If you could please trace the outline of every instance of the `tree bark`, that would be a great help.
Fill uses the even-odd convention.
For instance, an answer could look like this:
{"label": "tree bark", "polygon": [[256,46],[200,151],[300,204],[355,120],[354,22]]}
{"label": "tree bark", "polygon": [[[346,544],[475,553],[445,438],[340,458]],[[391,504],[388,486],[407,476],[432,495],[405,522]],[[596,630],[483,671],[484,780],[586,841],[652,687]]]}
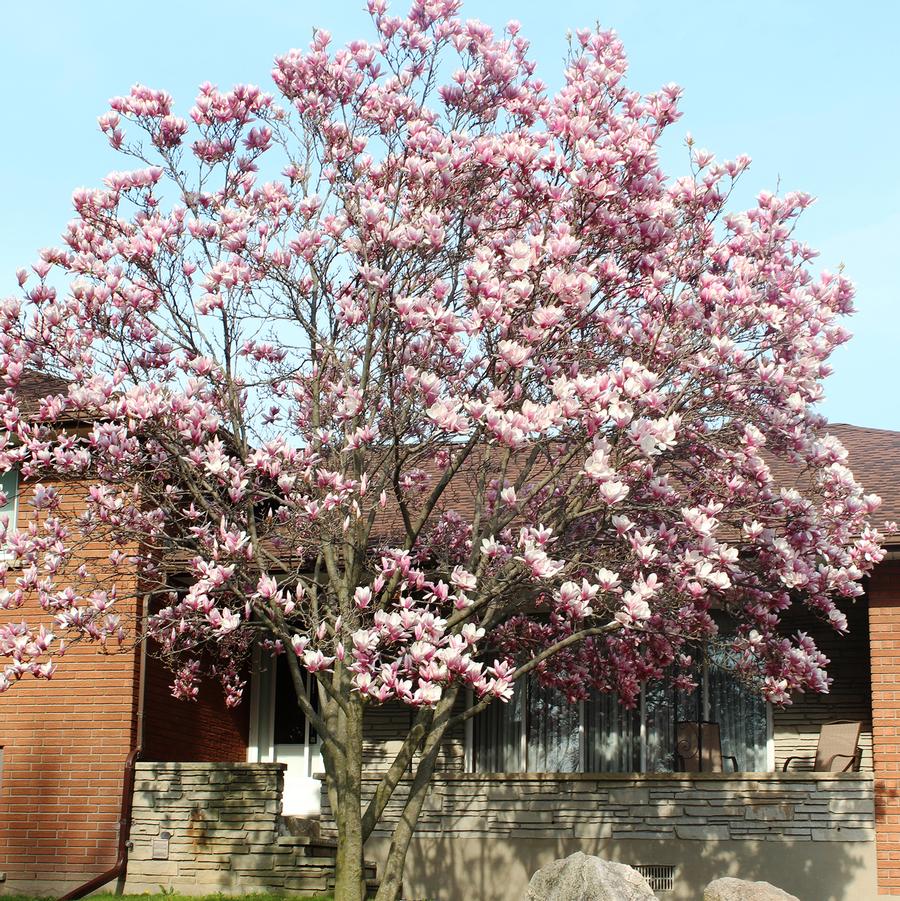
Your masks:
{"label": "tree bark", "polygon": [[340,713],[340,739],[333,751],[332,774],[328,778],[334,780],[334,792],[329,791],[330,796],[337,798],[338,803],[333,812],[336,821],[338,836],[338,845],[336,855],[336,877],[334,901],[364,901],[366,892],[363,856],[362,817],[362,722],[363,708],[358,699],[352,699],[346,714]]}
{"label": "tree bark", "polygon": [[415,773],[401,817],[394,829],[386,862],[375,901],[397,901],[402,887],[402,878],[409,845],[430,787],[443,736],[450,721],[452,709],[458,690],[452,689],[437,705],[432,725],[424,741],[421,758]]}

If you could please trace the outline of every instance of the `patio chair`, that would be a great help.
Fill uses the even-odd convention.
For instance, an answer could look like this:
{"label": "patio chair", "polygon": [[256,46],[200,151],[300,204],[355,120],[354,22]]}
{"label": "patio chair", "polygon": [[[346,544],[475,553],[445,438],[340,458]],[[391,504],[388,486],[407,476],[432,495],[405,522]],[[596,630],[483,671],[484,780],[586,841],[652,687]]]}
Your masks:
{"label": "patio chair", "polygon": [[724,772],[723,762],[730,759],[734,772],[738,769],[736,757],[722,754],[720,730],[719,724],[715,722],[701,722],[685,721],[676,724],[676,753],[681,771],[688,772]]}
{"label": "patio chair", "polygon": [[[817,772],[843,772],[858,771],[860,767],[861,753],[859,742],[862,725],[861,721],[837,721],[821,725],[812,771]],[[787,771],[792,761],[805,759],[810,760],[808,756],[795,755],[786,759],[783,766],[783,772]]]}

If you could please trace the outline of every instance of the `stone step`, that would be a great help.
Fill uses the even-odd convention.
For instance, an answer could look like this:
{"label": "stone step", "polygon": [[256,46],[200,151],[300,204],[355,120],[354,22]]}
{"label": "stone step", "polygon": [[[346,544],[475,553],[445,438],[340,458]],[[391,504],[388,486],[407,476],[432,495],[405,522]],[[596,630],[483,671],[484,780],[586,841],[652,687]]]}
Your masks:
{"label": "stone step", "polygon": [[307,836],[313,838],[318,838],[320,834],[320,820],[314,817],[282,816],[279,822],[279,829],[282,834],[293,836]]}
{"label": "stone step", "polygon": [[306,853],[313,856],[336,856],[337,842],[329,839],[314,838],[306,836],[281,836],[277,838],[276,843],[279,847],[300,848],[306,849]]}

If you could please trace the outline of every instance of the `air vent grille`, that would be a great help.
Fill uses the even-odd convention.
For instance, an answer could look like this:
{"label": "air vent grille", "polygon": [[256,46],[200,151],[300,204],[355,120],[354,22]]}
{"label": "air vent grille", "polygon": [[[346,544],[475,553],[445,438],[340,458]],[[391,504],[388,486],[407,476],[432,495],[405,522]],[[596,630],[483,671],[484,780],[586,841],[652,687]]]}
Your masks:
{"label": "air vent grille", "polygon": [[674,890],[675,870],[675,865],[646,864],[644,865],[637,865],[634,867],[647,881],[651,889],[655,892],[669,892]]}

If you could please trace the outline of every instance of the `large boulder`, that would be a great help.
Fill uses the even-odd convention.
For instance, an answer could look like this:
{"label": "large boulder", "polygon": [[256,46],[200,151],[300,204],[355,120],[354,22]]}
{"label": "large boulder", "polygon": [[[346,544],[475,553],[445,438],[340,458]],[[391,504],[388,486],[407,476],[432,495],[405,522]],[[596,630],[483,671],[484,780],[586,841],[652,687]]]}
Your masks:
{"label": "large boulder", "polygon": [[645,901],[656,897],[644,877],[630,866],[577,852],[566,858],[556,860],[536,872],[530,881],[524,901]]}
{"label": "large boulder", "polygon": [[748,881],[730,877],[724,877],[715,880],[708,884],[704,892],[703,901],[800,901],[797,897],[765,881]]}

